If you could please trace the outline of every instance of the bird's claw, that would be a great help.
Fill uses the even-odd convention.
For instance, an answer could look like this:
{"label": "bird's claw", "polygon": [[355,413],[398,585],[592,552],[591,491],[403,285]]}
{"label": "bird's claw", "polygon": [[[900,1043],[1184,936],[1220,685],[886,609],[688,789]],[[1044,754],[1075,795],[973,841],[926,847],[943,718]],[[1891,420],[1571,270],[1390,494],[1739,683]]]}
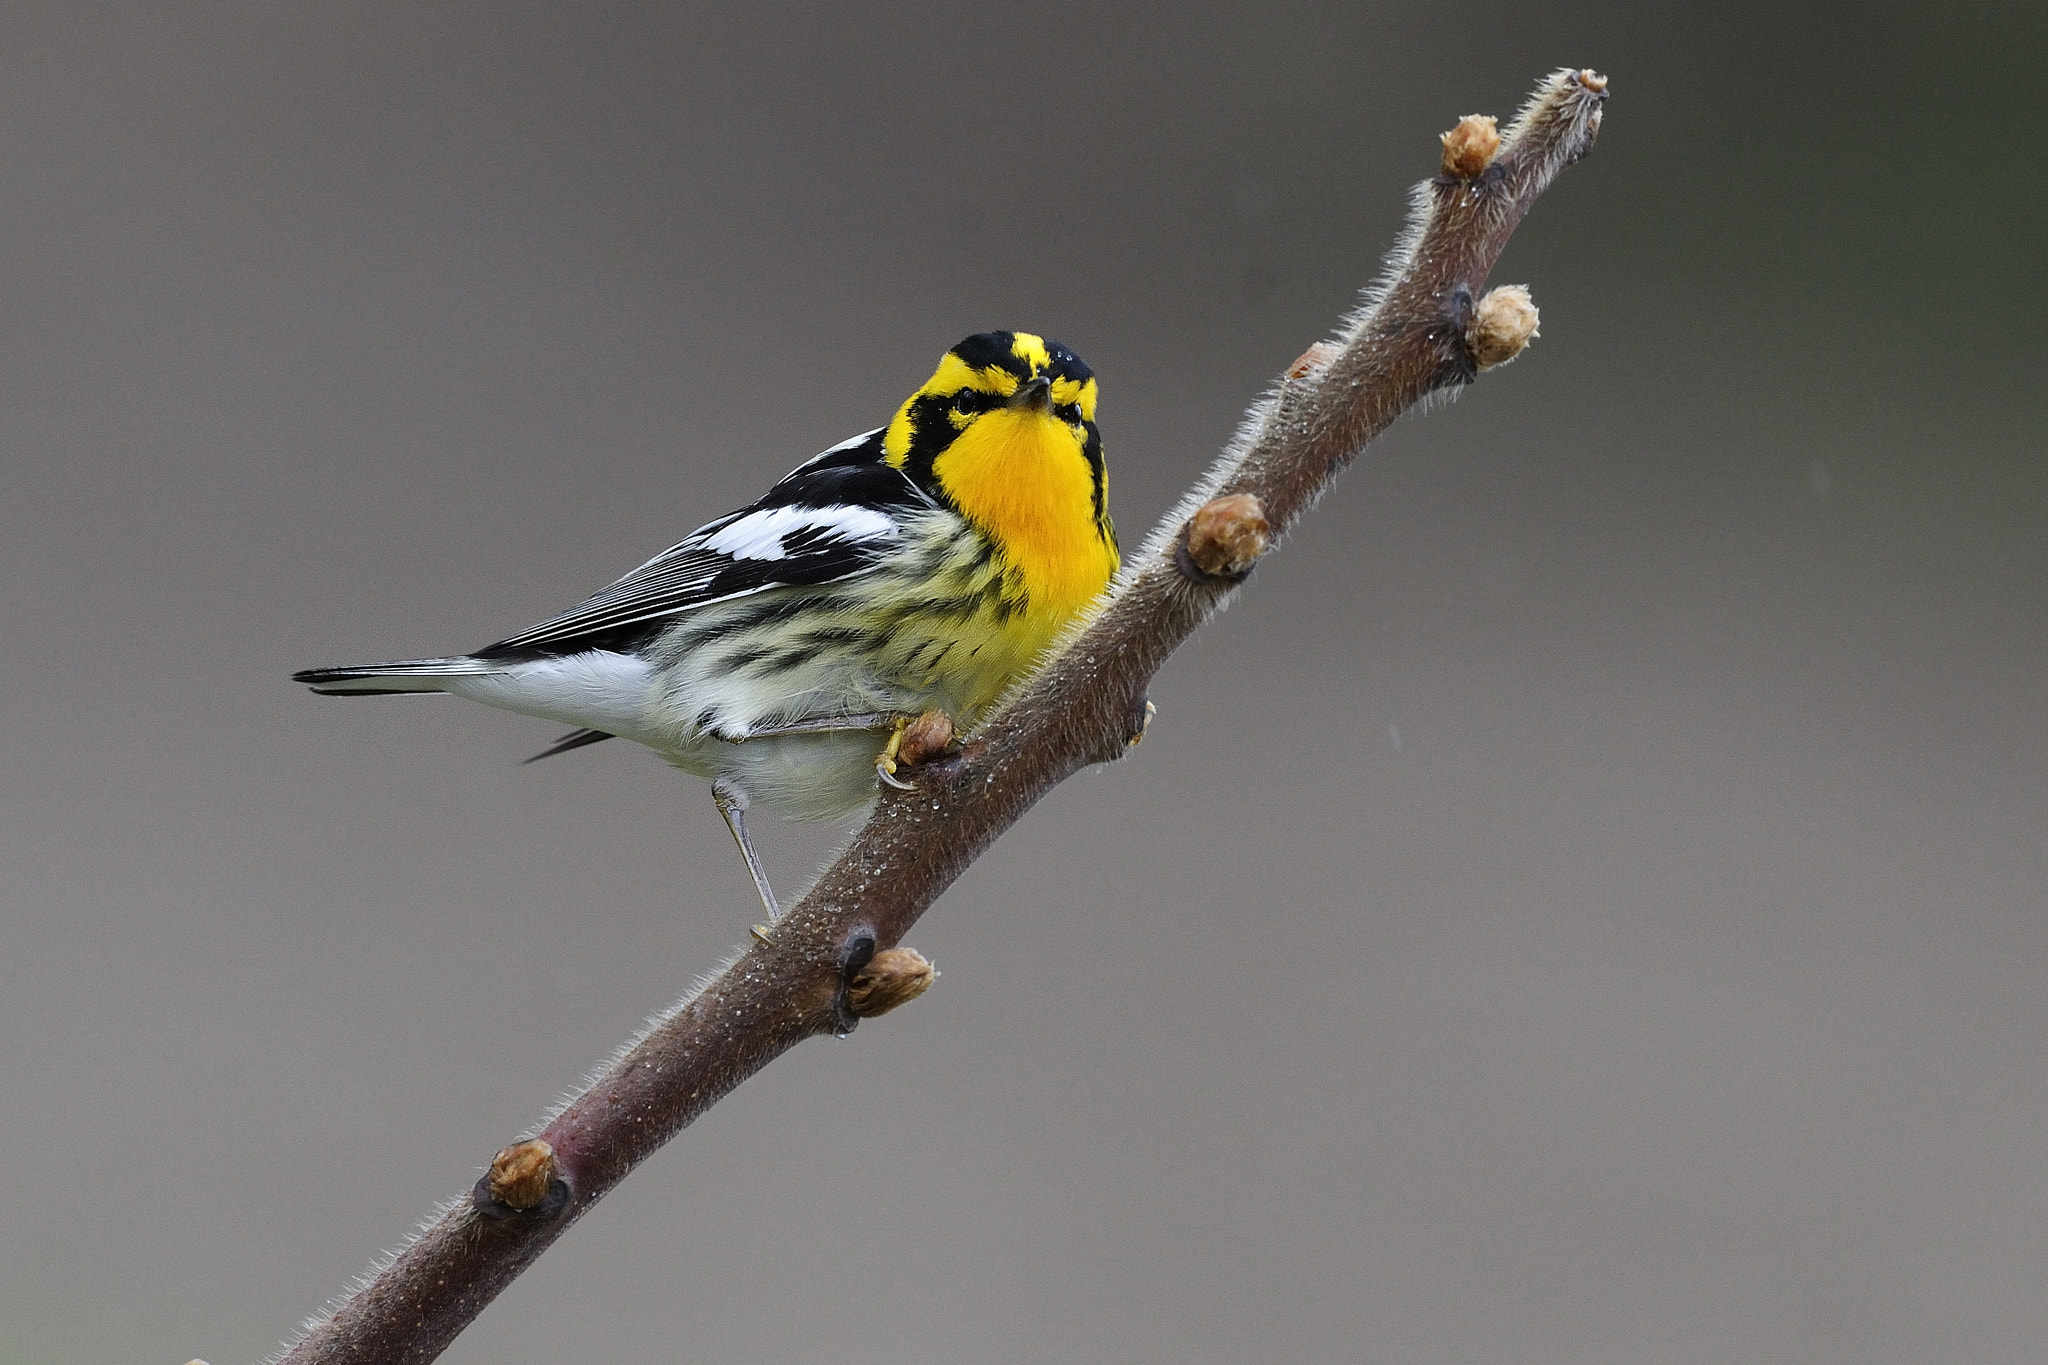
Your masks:
{"label": "bird's claw", "polygon": [[915,769],[956,747],[956,732],[951,716],[936,709],[898,720],[877,762],[877,775],[880,782],[899,790],[917,790],[916,786],[895,777],[900,763]]}

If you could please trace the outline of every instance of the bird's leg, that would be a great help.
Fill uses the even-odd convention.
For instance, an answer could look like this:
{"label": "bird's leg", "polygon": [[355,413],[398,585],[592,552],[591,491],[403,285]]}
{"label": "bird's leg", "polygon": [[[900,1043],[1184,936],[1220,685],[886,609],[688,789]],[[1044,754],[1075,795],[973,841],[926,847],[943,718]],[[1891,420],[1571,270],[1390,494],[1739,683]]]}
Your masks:
{"label": "bird's leg", "polygon": [[747,832],[745,818],[750,802],[744,791],[729,778],[721,777],[714,780],[712,787],[714,799],[745,860],[768,916],[768,924],[754,926],[751,932],[760,942],[774,946],[767,932],[780,917],[780,911],[771,887]]}
{"label": "bird's leg", "polygon": [[892,728],[890,736],[876,763],[876,775],[879,780],[889,786],[902,791],[916,790],[914,785],[895,776],[898,765],[897,758],[901,748],[903,738],[912,718],[905,717],[896,721]]}

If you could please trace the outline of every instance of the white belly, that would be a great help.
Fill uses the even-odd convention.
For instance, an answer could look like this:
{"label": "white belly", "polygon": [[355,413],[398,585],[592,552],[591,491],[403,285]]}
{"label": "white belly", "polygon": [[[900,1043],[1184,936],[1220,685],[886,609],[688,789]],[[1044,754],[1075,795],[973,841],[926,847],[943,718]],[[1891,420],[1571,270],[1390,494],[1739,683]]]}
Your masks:
{"label": "white belly", "polygon": [[[875,761],[889,737],[886,730],[762,737],[735,744],[697,725],[696,713],[722,689],[696,678],[696,686],[678,691],[674,669],[666,675],[640,656],[593,650],[577,655],[512,664],[499,672],[439,679],[445,691],[503,709],[569,726],[599,730],[649,746],[677,767],[708,779],[730,777],[755,801],[803,820],[851,814],[875,796]],[[847,695],[830,714],[854,714],[904,708],[922,710],[921,700],[886,689],[875,695]]]}

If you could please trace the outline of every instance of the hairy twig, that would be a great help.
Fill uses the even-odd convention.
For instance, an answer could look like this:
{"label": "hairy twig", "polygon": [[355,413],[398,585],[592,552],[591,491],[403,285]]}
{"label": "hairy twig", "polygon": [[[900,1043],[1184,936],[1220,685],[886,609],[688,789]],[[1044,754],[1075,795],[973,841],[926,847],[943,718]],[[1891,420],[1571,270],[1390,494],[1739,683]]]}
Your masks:
{"label": "hairy twig", "polygon": [[1591,149],[1607,84],[1589,71],[1558,71],[1544,81],[1502,139],[1490,119],[1471,115],[1444,138],[1442,174],[1416,188],[1409,231],[1336,340],[1315,346],[1252,408],[1231,447],[1134,555],[1106,605],[958,751],[938,736],[911,792],[884,791],[873,817],[808,894],[757,942],[645,1030],[527,1139],[503,1150],[470,1196],[450,1205],[278,1359],[291,1362],[431,1361],[526,1266],[632,1169],[734,1087],[802,1039],[837,1032],[916,997],[932,980],[930,964],[897,943],[934,899],[1039,797],[1080,768],[1115,758],[1144,734],[1147,684],[1161,664],[1222,602],[1367,442],[1408,408],[1512,357],[1535,332],[1535,310],[1521,288],[1478,293],[1513,229],[1556,173]]}

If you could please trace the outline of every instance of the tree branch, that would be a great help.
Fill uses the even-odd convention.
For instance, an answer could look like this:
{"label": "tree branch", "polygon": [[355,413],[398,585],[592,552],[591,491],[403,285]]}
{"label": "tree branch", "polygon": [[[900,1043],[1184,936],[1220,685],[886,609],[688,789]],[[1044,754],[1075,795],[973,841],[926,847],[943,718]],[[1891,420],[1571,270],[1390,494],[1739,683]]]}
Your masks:
{"label": "tree branch", "polygon": [[1489,119],[1473,115],[1444,137],[1443,174],[1416,187],[1409,230],[1337,340],[1311,349],[1250,412],[1230,448],[1133,557],[1105,607],[1039,672],[1013,693],[963,749],[915,769],[915,792],[884,791],[874,814],[850,846],[772,930],[630,1043],[529,1139],[503,1151],[472,1195],[447,1206],[405,1247],[275,1361],[294,1363],[431,1361],[519,1273],[633,1168],[742,1081],[806,1037],[839,1032],[920,992],[931,974],[915,953],[889,951],[942,891],[1041,796],[1082,767],[1116,758],[1144,733],[1147,684],[1162,663],[1231,594],[1272,540],[1285,533],[1360,450],[1404,410],[1511,356],[1534,334],[1535,313],[1523,289],[1478,292],[1516,225],[1557,172],[1589,152],[1600,122],[1607,82],[1589,72],[1557,71],[1540,85],[1502,142]]}

